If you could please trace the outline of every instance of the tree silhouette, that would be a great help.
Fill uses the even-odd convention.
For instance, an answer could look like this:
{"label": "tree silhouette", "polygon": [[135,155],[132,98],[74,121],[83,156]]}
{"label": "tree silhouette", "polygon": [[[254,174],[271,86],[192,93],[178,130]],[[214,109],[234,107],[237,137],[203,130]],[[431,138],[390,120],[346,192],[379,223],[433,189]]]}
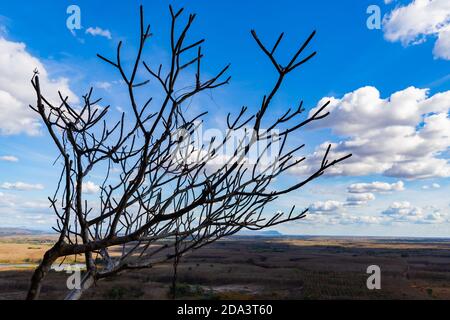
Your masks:
{"label": "tree silhouette", "polygon": [[[326,117],[327,102],[313,116],[303,117],[303,102],[272,121],[267,117],[270,107],[286,76],[313,57],[315,53],[299,58],[314,36],[314,31],[295,53],[287,64],[282,65],[274,55],[282,39],[282,33],[271,49],[265,46],[253,30],[251,34],[259,47],[273,65],[277,73],[275,84],[263,98],[257,112],[251,115],[247,107],[242,107],[236,116],[228,114],[225,137],[196,144],[196,132],[206,112],[190,116],[185,107],[193,97],[229,83],[230,77],[225,76],[229,66],[224,67],[214,76],[204,79],[202,72],[203,56],[201,46],[205,40],[186,43],[195,15],[191,14],[180,27],[183,9],[175,12],[171,6],[170,61],[168,67],[159,66],[153,70],[143,59],[144,46],[151,38],[150,27],[145,25],[143,10],[141,6],[139,46],[131,68],[124,67],[121,57],[122,41],[118,45],[115,59],[98,56],[118,71],[127,91],[132,112],[131,119],[122,114],[120,120],[111,124],[107,121],[108,108],[98,108],[99,99],[92,99],[93,90],[83,97],[83,107],[71,106],[68,98],[59,93],[60,101],[56,104],[43,96],[37,72],[31,81],[37,96],[37,105],[30,107],[39,114],[60,154],[62,170],[55,194],[48,199],[57,218],[58,241],[46,253],[33,275],[27,299],[38,299],[43,279],[58,258],[84,254],[86,269],[81,288],[70,291],[66,299],[76,299],[96,281],[115,275],[125,270],[137,270],[172,261],[177,266],[180,256],[244,229],[259,230],[305,217],[307,209],[297,212],[294,205],[289,213],[264,211],[265,206],[279,197],[298,189],[320,176],[330,167],[346,159],[351,155],[329,161],[329,146],[315,173],[283,189],[275,189],[273,181],[306,159],[296,155],[303,145],[288,148],[287,137],[309,123]],[[93,201],[84,194],[86,178],[94,169],[105,172],[98,199]],[[141,103],[137,97],[151,80],[160,84],[162,98],[159,106],[153,106],[151,98]],[[231,152],[222,152],[237,131],[245,133],[245,138],[240,139]],[[179,85],[180,74],[193,75],[192,86]],[[272,154],[270,161],[262,161],[262,154],[277,143],[279,147]],[[249,159],[257,145],[259,150],[253,162]],[[143,77],[141,71],[148,73],[148,79],[138,80]],[[270,123],[262,130],[263,120]]]}

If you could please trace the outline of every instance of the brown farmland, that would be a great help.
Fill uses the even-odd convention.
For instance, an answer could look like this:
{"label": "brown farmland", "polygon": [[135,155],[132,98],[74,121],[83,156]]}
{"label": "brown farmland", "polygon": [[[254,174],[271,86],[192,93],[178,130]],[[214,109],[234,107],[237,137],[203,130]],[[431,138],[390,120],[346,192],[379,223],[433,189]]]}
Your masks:
{"label": "brown farmland", "polygon": [[[278,237],[274,238],[258,237],[237,237],[218,242],[184,257],[179,267],[177,297],[191,299],[450,299],[450,240],[349,238],[313,237]],[[51,243],[53,237],[39,236],[0,238],[0,299],[24,299],[33,267]],[[83,298],[88,299],[168,299],[171,280],[171,264],[157,266],[152,269],[125,273],[117,277],[98,282]],[[65,283],[68,273],[51,271],[43,287],[41,299],[61,299],[66,292]],[[368,265],[378,265],[381,269],[381,290],[368,290],[366,284]],[[76,259],[70,258],[63,263],[73,263]]]}

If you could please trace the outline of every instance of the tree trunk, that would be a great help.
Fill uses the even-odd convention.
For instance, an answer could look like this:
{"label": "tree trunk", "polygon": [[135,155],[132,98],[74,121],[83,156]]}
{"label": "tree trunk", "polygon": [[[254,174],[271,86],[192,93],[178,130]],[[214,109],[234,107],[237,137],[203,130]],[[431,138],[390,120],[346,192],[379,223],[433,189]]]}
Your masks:
{"label": "tree trunk", "polygon": [[50,270],[52,265],[56,260],[59,257],[58,252],[58,248],[59,247],[55,246],[48,250],[45,254],[41,262],[34,272],[31,280],[31,284],[26,298],[28,300],[38,300],[43,280],[47,274]]}

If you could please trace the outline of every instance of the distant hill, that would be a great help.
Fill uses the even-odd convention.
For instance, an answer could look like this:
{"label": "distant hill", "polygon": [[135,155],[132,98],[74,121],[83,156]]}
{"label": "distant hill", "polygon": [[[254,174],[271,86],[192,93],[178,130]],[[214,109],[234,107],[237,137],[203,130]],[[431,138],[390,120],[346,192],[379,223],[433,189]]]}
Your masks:
{"label": "distant hill", "polygon": [[23,235],[40,235],[45,234],[45,232],[36,230],[32,230],[23,228],[1,228],[0,226],[0,237],[10,236]]}
{"label": "distant hill", "polygon": [[254,231],[251,230],[243,230],[236,234],[236,236],[240,236],[265,237],[278,237],[283,236],[283,234],[275,230]]}

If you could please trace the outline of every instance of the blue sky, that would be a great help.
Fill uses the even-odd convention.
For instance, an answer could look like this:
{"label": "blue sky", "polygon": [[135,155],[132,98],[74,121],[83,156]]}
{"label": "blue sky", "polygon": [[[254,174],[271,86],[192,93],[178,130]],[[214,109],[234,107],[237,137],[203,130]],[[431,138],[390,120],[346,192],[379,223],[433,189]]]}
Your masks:
{"label": "blue sky", "polygon": [[[198,14],[192,38],[205,37],[206,71],[212,73],[227,63],[231,63],[232,84],[199,102],[196,108],[209,110],[208,126],[222,128],[224,115],[245,105],[254,108],[274,81],[275,73],[252,39],[249,29],[256,29],[263,42],[271,44],[283,30],[287,34],[278,55],[284,62],[313,30],[318,30],[309,50],[318,50],[318,56],[289,77],[275,101],[271,114],[277,115],[303,98],[308,109],[314,109],[322,98],[332,99],[332,114],[324,124],[303,131],[294,138],[308,143],[304,153],[312,161],[291,173],[280,185],[294,181],[310,170],[314,159],[320,155],[322,142],[333,142],[335,154],[353,152],[353,161],[279,201],[266,210],[285,210],[294,203],[301,207],[312,207],[307,220],[281,226],[280,231],[291,234],[384,235],[397,236],[450,236],[450,169],[449,158],[450,136],[449,130],[450,90],[450,8],[446,1],[298,1],[218,1],[192,0],[171,2],[174,7],[183,7]],[[118,40],[124,41],[124,59],[131,59],[136,46],[138,7],[142,2],[154,35],[146,51],[147,60],[155,64],[167,59],[169,22],[168,2],[164,1],[58,1],[39,1],[39,6],[33,1],[1,2],[0,7],[0,68],[8,71],[0,79],[0,226],[19,226],[48,229],[55,221],[44,200],[52,193],[59,171],[58,166],[52,166],[56,152],[48,136],[36,126],[38,120],[27,110],[26,105],[33,102],[29,79],[35,66],[45,70],[50,88],[63,88],[81,97],[91,85],[115,110],[127,110],[128,106],[115,71],[95,57],[97,53],[113,57]],[[82,29],[72,32],[66,27],[67,7],[72,4],[80,6]],[[382,20],[382,29],[370,30],[366,25],[368,5],[379,5]],[[103,34],[98,36],[87,31],[95,29]],[[120,116],[117,111],[110,118]]]}

